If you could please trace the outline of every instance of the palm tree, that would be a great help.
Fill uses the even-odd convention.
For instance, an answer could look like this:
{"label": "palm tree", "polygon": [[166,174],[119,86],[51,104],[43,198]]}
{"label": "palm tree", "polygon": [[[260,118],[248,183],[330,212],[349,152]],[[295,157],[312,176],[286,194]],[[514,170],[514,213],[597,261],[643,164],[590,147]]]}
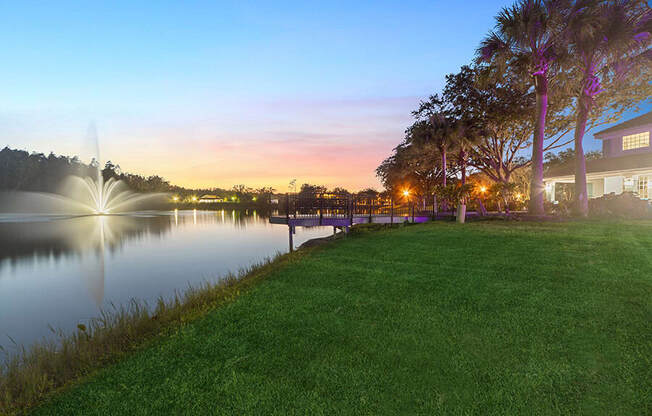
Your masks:
{"label": "palm tree", "polygon": [[[447,183],[448,168],[449,164],[448,159],[448,155],[453,149],[455,144],[453,127],[447,118],[439,113],[429,115],[428,119],[417,121],[407,129],[405,143],[417,149],[430,151],[433,157],[439,157],[440,163],[433,167],[433,177],[441,177],[441,185],[445,187]],[[444,204],[441,208],[445,211],[448,207]]]}
{"label": "palm tree", "polygon": [[428,120],[428,133],[431,144],[432,142],[441,156],[442,181],[442,185],[447,186],[447,167],[448,163],[447,158],[449,151],[451,151],[455,144],[455,140],[454,138],[455,132],[454,127],[449,119],[441,113],[435,113],[430,116]]}
{"label": "palm tree", "polygon": [[594,0],[578,13],[571,16],[567,31],[570,53],[569,65],[571,70],[578,71],[581,81],[576,100],[576,123],[574,133],[575,155],[575,196],[574,211],[581,216],[588,216],[588,201],[586,175],[586,163],[583,148],[583,141],[588,119],[594,106],[596,97],[611,80],[622,78],[642,61],[651,61],[652,53],[649,49],[652,18],[652,13],[645,1],[604,1]]}
{"label": "palm tree", "polygon": [[478,50],[479,59],[496,64],[499,69],[507,68],[521,74],[531,76],[536,96],[536,110],[534,124],[532,159],[532,173],[529,210],[531,214],[540,215],[544,214],[543,157],[543,150],[548,102],[549,67],[556,61],[559,47],[562,43],[564,26],[571,8],[571,0],[520,0],[517,4],[503,9],[496,18],[496,28],[482,42]]}

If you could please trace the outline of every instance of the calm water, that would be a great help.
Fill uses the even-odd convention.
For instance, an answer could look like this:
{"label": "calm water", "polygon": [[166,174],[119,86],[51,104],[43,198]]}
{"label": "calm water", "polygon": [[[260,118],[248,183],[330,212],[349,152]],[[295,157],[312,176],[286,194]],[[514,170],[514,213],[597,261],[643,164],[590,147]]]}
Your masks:
{"label": "calm water", "polygon": [[[268,219],[252,211],[179,211],[175,212],[150,212],[126,216],[40,217],[0,215],[0,346],[10,350],[16,349],[9,336],[19,344],[27,345],[46,336],[52,336],[48,325],[69,332],[79,323],[98,315],[99,309],[109,307],[110,303],[123,304],[134,298],[151,302],[161,295],[168,297],[176,290],[207,280],[215,280],[227,273],[288,250],[288,231],[286,226],[269,224]],[[329,235],[333,230],[325,227],[298,228],[294,240],[296,247],[311,238]]]}

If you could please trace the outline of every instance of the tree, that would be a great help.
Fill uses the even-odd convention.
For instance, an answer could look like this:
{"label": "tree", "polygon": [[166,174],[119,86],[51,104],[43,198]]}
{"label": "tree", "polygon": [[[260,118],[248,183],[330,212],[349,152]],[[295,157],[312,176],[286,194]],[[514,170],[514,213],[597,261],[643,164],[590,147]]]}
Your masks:
{"label": "tree", "polygon": [[532,155],[532,179],[529,210],[531,214],[540,215],[544,214],[543,163],[543,152],[548,104],[549,72],[559,54],[559,48],[562,43],[562,32],[570,10],[570,0],[520,0],[517,4],[503,9],[496,18],[496,28],[482,42],[478,50],[480,61],[492,62],[501,70],[508,68],[517,74],[531,78],[536,98]]}
{"label": "tree", "polygon": [[303,184],[302,184],[299,192],[299,196],[302,197],[308,197],[312,198],[316,195],[324,193],[328,190],[325,186],[318,185],[314,185],[305,183]]}
{"label": "tree", "polygon": [[276,190],[272,187],[261,187],[255,191],[255,193],[259,202],[271,203],[271,200],[273,195]]}
{"label": "tree", "polygon": [[504,211],[507,216],[510,212],[509,203],[513,197],[517,187],[516,183],[510,183],[496,182],[489,188],[489,192],[497,202],[498,208],[500,211],[500,206],[501,200],[504,204]]}
{"label": "tree", "polygon": [[521,156],[522,151],[531,145],[529,134],[531,125],[526,115],[533,106],[533,95],[527,93],[527,88],[516,84],[517,80],[503,80],[494,79],[492,83],[484,80],[489,77],[490,67],[472,67],[464,65],[458,74],[448,74],[443,94],[450,107],[446,110],[456,118],[466,120],[474,126],[476,138],[469,147],[470,165],[482,172],[494,181],[508,183],[513,172],[521,167],[529,165],[530,161]]}
{"label": "tree", "polygon": [[337,195],[345,196],[349,196],[350,194],[350,192],[346,189],[342,187],[336,187],[329,191],[329,193]]}
{"label": "tree", "polygon": [[369,199],[375,199],[379,197],[380,192],[373,188],[367,188],[360,191],[355,194],[359,197]]}
{"label": "tree", "polygon": [[238,185],[233,185],[233,192],[235,195],[238,202],[248,202],[252,200],[254,193],[253,189],[242,184]]}
{"label": "tree", "polygon": [[435,194],[442,200],[451,206],[458,206],[457,221],[461,223],[465,222],[465,213],[466,215],[465,207],[461,204],[469,198],[473,191],[475,185],[471,184],[452,183],[447,185],[437,185],[435,189]]}
{"label": "tree", "polygon": [[[441,170],[441,185],[446,186],[447,182],[449,162],[448,155],[456,146],[454,121],[446,114],[444,106],[444,101],[436,94],[430,96],[428,101],[424,101],[420,102],[419,108],[411,114],[418,120],[407,130],[406,143],[411,144],[423,145],[430,144],[430,148],[437,152],[441,160],[439,166]],[[445,202],[442,209],[448,209]]]}
{"label": "tree", "polygon": [[[582,216],[588,216],[588,202],[586,172],[586,164],[583,148],[583,139],[590,117],[599,118],[606,109],[623,111],[651,95],[650,76],[641,79],[633,75],[628,79],[642,81],[635,83],[638,88],[631,89],[619,88],[617,84],[623,84],[633,71],[641,71],[649,73],[649,66],[652,62],[652,53],[649,49],[651,38],[652,13],[646,1],[604,1],[594,0],[585,2],[586,7],[571,16],[566,33],[570,48],[569,69],[575,73],[580,82],[576,97],[576,121],[574,133],[575,155],[575,188],[573,209],[576,214]],[[610,90],[606,100],[596,101],[597,96],[606,89]]]}
{"label": "tree", "polygon": [[406,144],[426,145],[430,144],[432,148],[438,152],[441,159],[441,169],[443,170],[442,185],[446,186],[446,171],[448,164],[447,156],[453,145],[452,136],[452,125],[443,112],[443,100],[436,94],[429,96],[428,101],[421,101],[417,110],[412,113],[417,120],[406,132]]}
{"label": "tree", "polygon": [[[547,171],[552,168],[560,166],[567,165],[573,163],[576,159],[575,153],[575,149],[571,148],[554,153],[550,152],[545,154],[544,170]],[[584,154],[586,160],[594,160],[602,158],[602,151],[591,151]]]}
{"label": "tree", "polygon": [[383,185],[392,194],[396,196],[406,188],[410,188],[423,199],[432,194],[435,185],[442,178],[441,160],[432,143],[422,143],[416,142],[409,144],[406,140],[394,149],[394,153],[382,162],[376,170],[376,174],[380,178]]}

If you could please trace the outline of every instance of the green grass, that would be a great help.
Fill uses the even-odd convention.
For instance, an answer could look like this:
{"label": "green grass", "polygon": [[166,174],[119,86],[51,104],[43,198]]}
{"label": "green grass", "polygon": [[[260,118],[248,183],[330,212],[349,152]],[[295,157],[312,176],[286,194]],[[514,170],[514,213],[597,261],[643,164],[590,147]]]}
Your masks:
{"label": "green grass", "polygon": [[437,223],[355,235],[319,248],[270,272],[269,276],[237,299],[214,310],[63,391],[33,413],[37,415],[272,414],[651,414],[652,304],[652,221],[625,223],[471,223],[464,225]]}

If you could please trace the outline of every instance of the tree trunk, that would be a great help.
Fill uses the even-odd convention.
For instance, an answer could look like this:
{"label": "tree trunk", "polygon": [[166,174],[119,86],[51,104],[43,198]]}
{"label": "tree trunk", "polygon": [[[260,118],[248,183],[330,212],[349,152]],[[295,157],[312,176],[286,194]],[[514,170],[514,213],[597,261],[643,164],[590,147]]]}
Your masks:
{"label": "tree trunk", "polygon": [[447,160],[446,149],[442,147],[441,151],[442,167],[442,185],[445,187],[447,183],[447,166],[446,168]]}
{"label": "tree trunk", "polygon": [[[466,183],[466,155],[464,151],[465,150],[461,150],[459,156],[459,161],[461,168],[461,184],[463,187]],[[465,197],[460,200],[458,207],[458,214],[463,211],[465,216],[466,210],[466,199]],[[462,219],[461,223],[465,222]]]}
{"label": "tree trunk", "polygon": [[[439,150],[441,150],[442,168],[442,186],[446,188],[447,182],[447,156],[445,147],[444,147]],[[443,199],[442,202],[442,212],[446,212],[448,208],[447,203],[445,199]]]}
{"label": "tree trunk", "polygon": [[583,137],[585,133],[587,120],[591,109],[592,103],[591,97],[586,96],[584,92],[578,100],[578,112],[574,134],[575,152],[575,198],[573,206],[576,215],[583,217],[588,216],[588,201],[586,172],[586,162],[583,147]]}
{"label": "tree trunk", "polygon": [[466,205],[462,203],[458,205],[457,210],[456,221],[459,223],[465,223],[466,211]]}
{"label": "tree trunk", "polygon": [[547,90],[547,86],[548,80],[545,72],[534,76],[535,80],[536,102],[536,109],[532,155],[532,177],[530,189],[530,194],[529,213],[533,215],[544,215],[544,197],[543,174],[543,149],[548,99]]}
{"label": "tree trunk", "polygon": [[462,144],[460,148],[458,155],[458,163],[461,168],[461,183],[463,186],[466,182],[466,151]]}
{"label": "tree trunk", "polygon": [[480,215],[482,216],[486,216],[487,214],[486,208],[485,207],[483,203],[481,198],[477,198],[477,203],[480,211]]}

